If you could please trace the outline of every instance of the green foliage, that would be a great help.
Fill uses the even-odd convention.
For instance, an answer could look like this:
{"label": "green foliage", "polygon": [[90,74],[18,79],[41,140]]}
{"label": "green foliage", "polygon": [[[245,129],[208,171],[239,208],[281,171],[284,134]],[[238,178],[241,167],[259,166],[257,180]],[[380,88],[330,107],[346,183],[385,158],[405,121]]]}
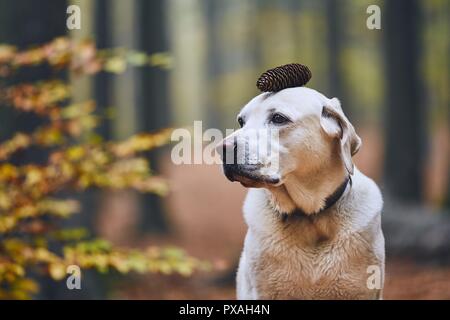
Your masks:
{"label": "green foliage", "polygon": [[[90,188],[117,189],[131,189],[163,195],[168,191],[164,179],[151,173],[148,160],[139,154],[167,143],[170,136],[170,129],[155,133],[141,133],[123,141],[104,141],[93,132],[101,119],[95,112],[94,100],[70,105],[71,90],[70,85],[59,79],[33,83],[24,83],[0,87],[0,103],[21,112],[28,112],[44,119],[42,126],[31,132],[16,132],[8,140],[0,142],[0,298],[27,299],[40,289],[29,275],[31,270],[46,274],[58,281],[66,277],[66,269],[70,264],[105,272],[113,269],[121,273],[135,272],[189,275],[197,269],[203,269],[207,266],[203,262],[186,255],[181,249],[151,247],[144,250],[114,247],[105,240],[91,238],[88,231],[82,228],[64,229],[60,222],[82,211],[77,200],[58,198],[61,191],[82,192]],[[124,71],[128,65],[170,67],[170,57],[164,54],[149,55],[145,53],[120,49],[98,51],[91,41],[74,42],[66,38],[59,38],[47,44],[20,52],[14,46],[0,45],[0,81],[9,79],[20,69],[46,64],[56,70],[67,69],[78,75],[91,75],[101,71],[120,73]],[[47,163],[30,163],[18,165],[10,161],[13,155],[32,146],[47,150],[49,155]],[[53,250],[53,243],[61,244],[62,250]]]}

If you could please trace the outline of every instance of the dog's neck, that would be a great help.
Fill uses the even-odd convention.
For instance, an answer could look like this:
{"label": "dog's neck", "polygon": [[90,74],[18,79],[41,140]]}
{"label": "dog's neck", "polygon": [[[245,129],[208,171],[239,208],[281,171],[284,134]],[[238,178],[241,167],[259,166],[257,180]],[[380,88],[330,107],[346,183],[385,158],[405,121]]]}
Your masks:
{"label": "dog's neck", "polygon": [[284,184],[278,187],[267,189],[271,192],[269,198],[275,210],[280,213],[290,214],[299,211],[306,215],[312,215],[324,209],[327,205],[327,201],[331,203],[337,202],[334,197],[339,198],[344,191],[347,184],[348,174],[343,166],[339,165],[336,167],[330,167],[324,169],[319,173],[304,175],[297,175],[293,173],[288,176]]}

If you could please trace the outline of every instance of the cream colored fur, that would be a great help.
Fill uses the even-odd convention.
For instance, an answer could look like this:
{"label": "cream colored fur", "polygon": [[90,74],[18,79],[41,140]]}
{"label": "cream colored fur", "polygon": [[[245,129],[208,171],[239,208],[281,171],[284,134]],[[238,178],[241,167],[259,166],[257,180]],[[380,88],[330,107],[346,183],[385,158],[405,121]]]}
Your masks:
{"label": "cream colored fur", "polygon": [[[359,149],[361,141],[343,112],[337,99],[328,99],[317,91],[306,88],[292,88],[273,94],[263,94],[253,99],[239,114],[247,119],[245,126],[232,135],[239,137],[249,128],[255,129],[269,125],[266,119],[268,110],[281,112],[293,121],[287,125],[279,127],[279,141],[273,141],[274,146],[279,152],[279,168],[275,171],[261,169],[261,175],[280,177],[280,182],[276,184],[253,183],[244,177],[240,182],[250,187],[244,206],[244,216],[248,229],[237,275],[237,299],[381,299],[384,277],[384,240],[381,227],[382,196],[376,184],[354,167],[351,158]],[[352,183],[348,184],[344,193],[334,206],[318,214],[313,214],[323,208],[326,197],[333,193],[349,174],[352,178]],[[369,266],[377,266],[381,272],[381,288],[373,289],[367,285]],[[306,212],[306,216],[290,216],[285,220],[281,218],[281,213],[291,213],[296,207]],[[262,163],[271,162],[263,158]]]}

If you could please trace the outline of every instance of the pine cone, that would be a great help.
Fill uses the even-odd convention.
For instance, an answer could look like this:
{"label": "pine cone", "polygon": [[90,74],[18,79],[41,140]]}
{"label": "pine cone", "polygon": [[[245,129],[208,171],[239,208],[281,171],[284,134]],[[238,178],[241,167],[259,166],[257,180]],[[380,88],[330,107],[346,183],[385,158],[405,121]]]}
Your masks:
{"label": "pine cone", "polygon": [[311,72],[307,66],[301,64],[295,63],[291,63],[271,69],[263,73],[259,78],[256,84],[259,89],[264,92],[276,92],[287,88],[304,86],[311,78],[312,76]]}

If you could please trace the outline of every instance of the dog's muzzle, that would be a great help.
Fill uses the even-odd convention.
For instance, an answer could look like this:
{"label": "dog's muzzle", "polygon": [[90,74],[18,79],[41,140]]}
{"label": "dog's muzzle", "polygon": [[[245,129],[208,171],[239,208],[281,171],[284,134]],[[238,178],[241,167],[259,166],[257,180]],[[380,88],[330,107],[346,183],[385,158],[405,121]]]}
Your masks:
{"label": "dog's muzzle", "polygon": [[225,141],[221,147],[219,146],[223,164],[223,168],[225,176],[231,181],[237,181],[241,183],[245,186],[252,186],[256,184],[275,184],[279,183],[280,179],[266,176],[260,174],[261,164],[253,164],[249,163],[245,160],[238,161],[238,154],[237,145],[236,141],[231,142]]}

